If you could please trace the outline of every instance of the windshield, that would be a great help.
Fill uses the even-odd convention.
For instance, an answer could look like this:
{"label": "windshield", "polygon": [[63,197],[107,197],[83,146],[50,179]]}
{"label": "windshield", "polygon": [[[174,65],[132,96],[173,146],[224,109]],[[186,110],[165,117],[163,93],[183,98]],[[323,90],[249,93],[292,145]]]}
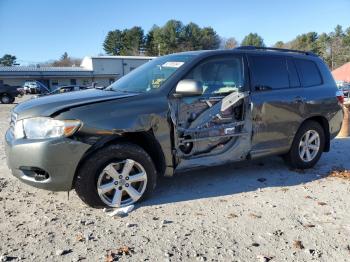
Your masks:
{"label": "windshield", "polygon": [[128,92],[149,92],[160,89],[165,81],[177,70],[193,57],[193,55],[169,55],[167,56],[163,56],[146,63],[115,82],[110,86],[105,89],[108,90]]}

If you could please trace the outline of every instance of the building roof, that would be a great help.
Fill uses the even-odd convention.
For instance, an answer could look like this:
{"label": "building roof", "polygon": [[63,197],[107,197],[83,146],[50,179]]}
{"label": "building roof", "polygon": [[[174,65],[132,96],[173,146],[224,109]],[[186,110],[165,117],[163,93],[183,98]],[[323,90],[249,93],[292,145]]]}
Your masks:
{"label": "building roof", "polygon": [[20,78],[43,77],[96,77],[94,76],[103,77],[115,77],[119,75],[118,73],[112,74],[109,73],[105,74],[96,74],[92,69],[81,67],[51,67],[45,66],[41,67],[31,66],[0,66],[0,76],[3,78],[9,78],[13,77]]}
{"label": "building roof", "polygon": [[338,81],[341,81],[350,82],[350,62],[349,62],[345,64],[332,71],[333,78]]}
{"label": "building roof", "polygon": [[88,72],[93,71],[88,69],[80,67],[46,67],[26,66],[0,66],[0,72]]}
{"label": "building roof", "polygon": [[123,62],[123,59],[128,60],[137,60],[141,63],[154,59],[154,57],[144,56],[94,56],[90,57],[85,57],[82,61],[80,67],[59,67],[37,66],[0,66],[0,76],[3,78],[9,78],[13,77],[20,78],[43,77],[115,77],[120,76],[120,73],[115,70],[109,63],[110,70],[106,70],[105,68],[100,66],[96,68],[94,61],[96,62],[101,59],[111,59],[107,62],[115,62],[119,63]]}
{"label": "building roof", "polygon": [[64,76],[73,77],[91,77],[93,74],[93,70],[88,69],[80,67],[47,67],[25,66],[0,66],[0,76],[4,78],[18,77],[22,78],[41,77],[66,77]]}

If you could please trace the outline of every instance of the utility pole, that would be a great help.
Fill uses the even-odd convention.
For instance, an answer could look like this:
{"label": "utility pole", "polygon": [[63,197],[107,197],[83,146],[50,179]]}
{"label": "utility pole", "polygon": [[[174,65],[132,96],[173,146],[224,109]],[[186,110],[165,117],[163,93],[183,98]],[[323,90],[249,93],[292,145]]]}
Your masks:
{"label": "utility pole", "polygon": [[334,68],[334,64],[333,51],[333,40],[331,40],[330,45],[331,43],[330,48],[331,62],[331,69],[333,72]]}

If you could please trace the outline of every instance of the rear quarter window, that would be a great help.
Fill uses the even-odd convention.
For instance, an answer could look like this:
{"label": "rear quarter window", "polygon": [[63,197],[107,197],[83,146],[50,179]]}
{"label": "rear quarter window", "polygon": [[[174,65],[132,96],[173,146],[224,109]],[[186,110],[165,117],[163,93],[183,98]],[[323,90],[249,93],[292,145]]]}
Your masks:
{"label": "rear quarter window", "polygon": [[315,62],[309,60],[295,59],[295,63],[298,69],[299,74],[300,74],[302,86],[307,87],[321,85],[322,83],[322,79],[319,70]]}

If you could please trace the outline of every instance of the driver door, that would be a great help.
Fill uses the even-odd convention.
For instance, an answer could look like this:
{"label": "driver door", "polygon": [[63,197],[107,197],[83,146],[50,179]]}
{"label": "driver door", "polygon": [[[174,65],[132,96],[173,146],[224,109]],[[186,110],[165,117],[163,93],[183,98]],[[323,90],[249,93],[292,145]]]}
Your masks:
{"label": "driver door", "polygon": [[193,68],[186,75],[183,79],[190,80],[194,80],[202,85],[203,91],[202,95],[184,96],[178,96],[175,94],[170,100],[171,116],[174,127],[175,154],[177,165],[176,170],[196,167],[217,165],[240,160],[245,159],[249,153],[251,146],[251,136],[252,130],[249,88],[246,74],[246,64],[244,56],[231,54],[223,56],[216,56],[205,59]]}

